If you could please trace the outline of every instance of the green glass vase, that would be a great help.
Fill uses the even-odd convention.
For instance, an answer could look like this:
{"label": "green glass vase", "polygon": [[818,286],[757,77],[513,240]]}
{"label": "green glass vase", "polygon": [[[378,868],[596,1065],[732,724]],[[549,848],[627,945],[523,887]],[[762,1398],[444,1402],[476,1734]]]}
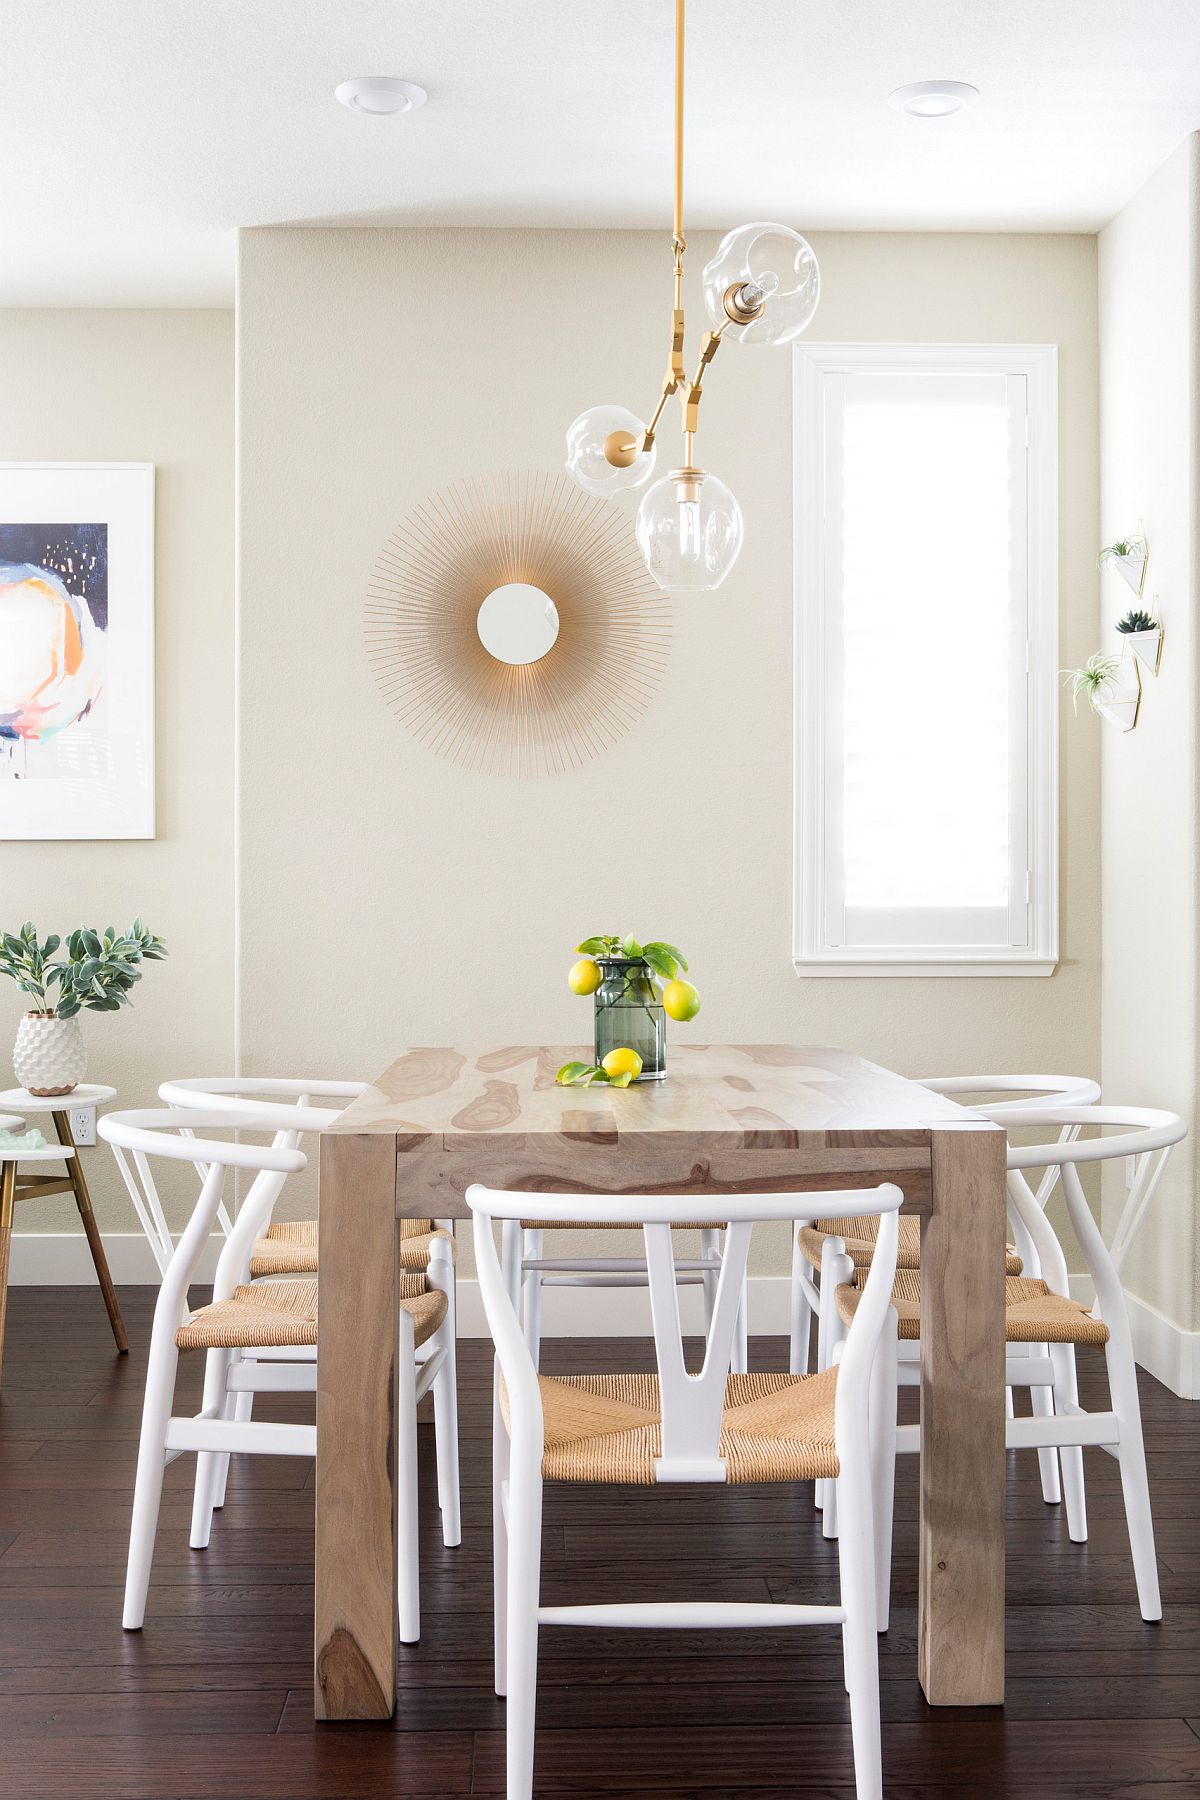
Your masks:
{"label": "green glass vase", "polygon": [[642,1071],[636,1081],[661,1080],[666,1074],[666,1046],[665,1015],[659,991],[653,981],[649,967],[642,959],[598,957],[603,979],[595,994],[594,1028],[596,1064],[601,1064],[610,1050],[625,1047],[635,1050],[642,1060]]}

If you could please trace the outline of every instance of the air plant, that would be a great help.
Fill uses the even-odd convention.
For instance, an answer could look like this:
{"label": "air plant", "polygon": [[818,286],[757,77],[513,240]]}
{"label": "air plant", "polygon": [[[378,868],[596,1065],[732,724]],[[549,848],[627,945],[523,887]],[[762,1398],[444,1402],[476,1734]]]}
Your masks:
{"label": "air plant", "polygon": [[1123,634],[1140,633],[1157,629],[1157,621],[1143,609],[1131,609],[1116,625],[1117,632]]}
{"label": "air plant", "polygon": [[1071,683],[1073,707],[1076,713],[1080,696],[1086,696],[1093,709],[1097,708],[1102,697],[1113,684],[1120,666],[1120,658],[1096,651],[1082,668],[1061,671],[1063,677]]}
{"label": "air plant", "polygon": [[1145,558],[1146,546],[1144,537],[1138,535],[1119,539],[1109,545],[1102,548],[1097,557],[1097,565],[1102,568],[1110,559],[1127,560]]}

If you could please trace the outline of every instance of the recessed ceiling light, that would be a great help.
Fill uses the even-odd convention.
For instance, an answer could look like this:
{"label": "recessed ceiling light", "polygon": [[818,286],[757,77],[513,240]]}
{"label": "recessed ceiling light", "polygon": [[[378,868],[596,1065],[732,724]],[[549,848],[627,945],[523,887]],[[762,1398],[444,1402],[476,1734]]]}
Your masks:
{"label": "recessed ceiling light", "polygon": [[954,81],[935,80],[911,83],[897,88],[889,96],[891,104],[911,116],[922,118],[939,118],[959,112],[979,97],[979,89],[970,84]]}
{"label": "recessed ceiling light", "polygon": [[350,109],[376,115],[403,114],[422,106],[427,98],[427,91],[413,82],[388,76],[355,77],[340,83],[335,90],[336,99]]}

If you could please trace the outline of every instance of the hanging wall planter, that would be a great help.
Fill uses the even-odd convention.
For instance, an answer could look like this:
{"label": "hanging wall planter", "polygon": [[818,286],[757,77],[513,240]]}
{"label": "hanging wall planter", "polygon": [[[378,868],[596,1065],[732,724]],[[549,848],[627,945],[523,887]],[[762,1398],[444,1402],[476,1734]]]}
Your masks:
{"label": "hanging wall planter", "polygon": [[1123,648],[1129,651],[1146,670],[1153,675],[1157,675],[1161,656],[1162,642],[1162,625],[1143,609],[1132,609],[1117,624],[1116,629],[1122,640]]}
{"label": "hanging wall planter", "polygon": [[1115,567],[1135,595],[1140,598],[1144,585],[1148,553],[1145,539],[1140,534],[1117,540],[1102,549],[1097,560],[1100,567],[1108,563]]}
{"label": "hanging wall planter", "polygon": [[1093,710],[1123,732],[1132,731],[1137,723],[1141,694],[1141,681],[1136,658],[1120,658],[1096,651],[1082,668],[1063,671],[1063,677],[1071,681],[1073,703],[1077,711],[1079,698],[1086,697]]}

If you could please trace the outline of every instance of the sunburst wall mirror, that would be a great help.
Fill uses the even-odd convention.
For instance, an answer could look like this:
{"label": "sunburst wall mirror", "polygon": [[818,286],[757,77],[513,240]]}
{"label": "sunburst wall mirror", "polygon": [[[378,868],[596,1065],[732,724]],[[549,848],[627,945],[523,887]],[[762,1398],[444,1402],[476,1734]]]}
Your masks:
{"label": "sunburst wall mirror", "polygon": [[550,774],[580,765],[616,742],[644,712],[665,669],[670,637],[670,603],[647,574],[622,514],[610,503],[585,496],[565,477],[531,472],[465,480],[426,500],[393,531],[376,564],[368,593],[366,626],[368,654],[383,694],[403,723],[427,746],[474,770],[513,775]]}

